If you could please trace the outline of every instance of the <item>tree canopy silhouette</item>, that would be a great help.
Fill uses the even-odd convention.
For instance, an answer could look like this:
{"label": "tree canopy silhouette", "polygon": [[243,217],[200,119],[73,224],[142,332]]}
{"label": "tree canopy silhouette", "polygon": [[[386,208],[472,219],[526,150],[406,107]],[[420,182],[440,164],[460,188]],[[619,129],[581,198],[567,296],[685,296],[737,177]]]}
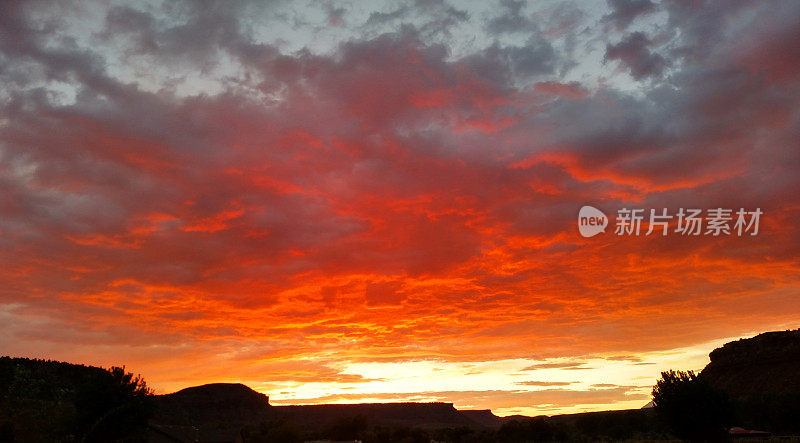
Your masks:
{"label": "tree canopy silhouette", "polygon": [[142,378],[126,372],[124,367],[113,367],[109,369],[51,361],[18,358],[0,357],[0,441],[124,441],[134,439],[142,440],[153,410],[152,393]]}
{"label": "tree canopy silhouette", "polygon": [[661,378],[654,387],[652,393],[657,413],[677,437],[693,441],[710,441],[723,440],[727,438],[727,430],[732,424],[734,407],[725,393],[712,387],[706,380],[691,371],[686,372],[670,370],[661,373]]}
{"label": "tree canopy silhouette", "polygon": [[152,392],[141,377],[125,371],[125,367],[112,367],[110,370],[98,373],[96,377],[79,387],[76,393],[75,402],[79,434],[84,436],[83,441],[105,441],[121,439],[129,435],[143,432],[146,428],[148,420],[153,411],[151,398]]}

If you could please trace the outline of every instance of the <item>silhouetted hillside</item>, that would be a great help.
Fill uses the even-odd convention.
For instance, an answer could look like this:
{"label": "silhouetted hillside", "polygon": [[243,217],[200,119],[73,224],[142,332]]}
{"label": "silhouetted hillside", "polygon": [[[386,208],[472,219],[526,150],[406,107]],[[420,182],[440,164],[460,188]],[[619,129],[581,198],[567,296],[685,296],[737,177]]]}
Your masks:
{"label": "silhouetted hillside", "polygon": [[800,329],[796,330],[763,333],[751,338],[743,339],[728,343],[710,353],[711,362],[699,374],[715,387],[727,393],[735,401],[739,423],[750,428],[764,429],[778,433],[800,433]]}
{"label": "silhouetted hillside", "polygon": [[654,410],[650,408],[640,409],[601,411],[550,416],[551,421],[556,424],[566,424],[574,426],[583,434],[595,438],[622,439],[635,438],[653,438],[664,435],[668,432],[657,419]]}
{"label": "silhouetted hillside", "polygon": [[742,399],[756,395],[779,395],[792,392],[800,392],[800,329],[792,331],[783,331],[763,333],[751,338],[742,339],[728,343],[710,353],[710,363],[702,370],[701,375],[711,382],[714,386],[727,392],[732,398]]}
{"label": "silhouetted hillside", "polygon": [[171,394],[155,396],[157,406],[153,422],[168,425],[214,426],[212,425],[237,426],[254,423],[273,418],[273,414],[266,395],[257,392],[242,384],[217,383],[187,388]]}

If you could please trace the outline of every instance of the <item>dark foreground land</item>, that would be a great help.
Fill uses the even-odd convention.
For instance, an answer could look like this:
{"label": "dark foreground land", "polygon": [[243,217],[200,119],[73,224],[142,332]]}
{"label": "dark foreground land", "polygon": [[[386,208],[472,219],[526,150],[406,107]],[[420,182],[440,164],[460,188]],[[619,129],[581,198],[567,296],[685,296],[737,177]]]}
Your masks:
{"label": "dark foreground land", "polygon": [[[488,410],[457,410],[451,403],[399,403],[291,406],[271,406],[267,396],[240,384],[212,384],[189,388],[168,395],[153,395],[143,382],[120,368],[106,369],[49,361],[2,357],[0,361],[0,441],[36,442],[65,441],[242,442],[359,441],[366,442],[483,442],[669,440],[677,437],[654,408],[538,417],[498,417]],[[729,438],[773,439],[800,434],[800,330],[767,333],[729,343],[711,352],[711,362],[698,376],[727,397],[735,409],[735,424],[743,428],[761,430],[770,434],[725,435]]]}

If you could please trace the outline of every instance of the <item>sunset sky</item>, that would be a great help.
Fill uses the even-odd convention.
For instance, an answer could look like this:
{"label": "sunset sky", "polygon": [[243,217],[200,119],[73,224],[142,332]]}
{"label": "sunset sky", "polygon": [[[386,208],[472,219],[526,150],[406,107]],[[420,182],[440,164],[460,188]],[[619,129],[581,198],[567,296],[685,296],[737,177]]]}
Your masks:
{"label": "sunset sky", "polygon": [[[418,0],[317,2],[3,2],[0,6],[0,354],[105,366],[124,365],[161,393],[210,382],[240,382],[268,395],[272,404],[386,401],[446,401],[460,408],[491,408],[498,414],[544,414],[639,407],[650,401],[650,390],[662,369],[702,369],[710,350],[732,339],[800,325],[800,1],[673,1],[625,0],[565,2]],[[621,208],[762,210],[758,235],[615,235],[615,216]],[[584,204],[603,210],[611,219],[607,232],[586,239],[578,233],[577,214]]]}

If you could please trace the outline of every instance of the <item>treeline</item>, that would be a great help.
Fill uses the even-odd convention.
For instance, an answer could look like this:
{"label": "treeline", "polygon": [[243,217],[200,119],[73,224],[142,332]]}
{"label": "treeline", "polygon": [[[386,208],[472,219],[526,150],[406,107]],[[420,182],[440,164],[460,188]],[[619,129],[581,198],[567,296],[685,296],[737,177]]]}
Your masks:
{"label": "treeline", "polygon": [[152,393],[142,378],[126,372],[124,368],[116,367],[109,369],[51,361],[22,358],[0,357],[0,442],[69,442],[144,441],[148,420],[153,412]]}

